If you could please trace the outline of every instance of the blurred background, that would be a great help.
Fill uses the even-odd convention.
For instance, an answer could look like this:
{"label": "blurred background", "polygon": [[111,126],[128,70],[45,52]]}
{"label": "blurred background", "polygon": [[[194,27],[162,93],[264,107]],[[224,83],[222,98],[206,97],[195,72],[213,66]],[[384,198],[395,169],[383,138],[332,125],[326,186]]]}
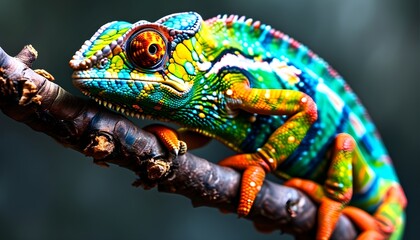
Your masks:
{"label": "blurred background", "polygon": [[[420,180],[419,134],[420,112],[418,105],[420,84],[419,77],[420,9],[418,1],[365,0],[341,1],[281,1],[277,0],[241,1],[189,1],[89,0],[56,1],[50,0],[1,0],[0,11],[0,46],[11,55],[16,55],[25,44],[31,44],[39,51],[39,58],[35,63],[34,68],[44,68],[54,75],[57,83],[72,93],[80,95],[71,83],[71,71],[67,64],[74,52],[104,23],[114,20],[123,20],[133,22],[143,19],[153,21],[167,14],[183,11],[197,11],[206,19],[221,13],[233,13],[252,17],[288,34],[308,46],[327,61],[344,76],[368,109],[381,133],[409,199],[405,239],[414,239],[418,234],[413,226],[420,221],[420,192],[416,186]],[[0,114],[0,239],[220,239],[292,239],[277,232],[268,235],[258,233],[247,220],[239,219],[234,214],[222,215],[218,210],[203,207],[194,209],[185,197],[133,188],[130,183],[135,179],[134,174],[124,169],[113,166],[108,169],[100,168],[91,163],[91,159],[58,144],[48,137]],[[195,153],[215,162],[232,153],[219,143],[212,142],[208,147]],[[146,123],[137,121],[141,127]]]}

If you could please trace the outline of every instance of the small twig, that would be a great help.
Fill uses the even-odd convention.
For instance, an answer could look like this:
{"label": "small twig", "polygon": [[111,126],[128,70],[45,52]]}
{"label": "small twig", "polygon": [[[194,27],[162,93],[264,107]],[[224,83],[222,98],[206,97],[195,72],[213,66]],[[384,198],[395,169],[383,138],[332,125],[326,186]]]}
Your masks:
{"label": "small twig", "polygon": [[[75,97],[45,78],[54,79],[44,71],[40,76],[30,68],[37,55],[35,50],[31,47],[26,47],[14,58],[10,57],[0,47],[0,109],[8,116],[29,126],[35,130],[46,133],[63,145],[74,149],[94,158],[94,162],[102,166],[107,166],[111,163],[127,168],[136,173],[139,178],[134,184],[146,188],[158,186],[159,191],[181,194],[191,199],[194,206],[209,206],[219,208],[234,213],[238,200],[238,193],[240,182],[240,174],[234,170],[216,165],[188,153],[177,157],[169,155],[153,135],[139,128],[126,118],[99,106],[93,102]],[[295,189],[265,181],[252,209],[250,215],[246,217],[265,229],[278,229],[294,235],[300,239],[309,239],[313,238],[316,225],[316,207],[310,199]],[[348,219],[342,216],[333,235],[333,239],[354,239],[357,233],[354,227]]]}

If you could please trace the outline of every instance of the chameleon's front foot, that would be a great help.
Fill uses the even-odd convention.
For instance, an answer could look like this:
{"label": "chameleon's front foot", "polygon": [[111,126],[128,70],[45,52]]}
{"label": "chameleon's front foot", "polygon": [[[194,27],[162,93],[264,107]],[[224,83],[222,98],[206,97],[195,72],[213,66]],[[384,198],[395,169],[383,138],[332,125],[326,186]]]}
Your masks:
{"label": "chameleon's front foot", "polygon": [[258,154],[254,153],[255,154],[240,154],[229,157],[219,162],[220,165],[233,168],[239,170],[243,170],[242,180],[241,184],[240,197],[239,204],[237,210],[239,217],[243,217],[248,215],[251,209],[255,199],[259,192],[264,181],[266,172],[271,170],[270,168]]}
{"label": "chameleon's front foot", "polygon": [[185,142],[178,139],[177,131],[173,129],[163,125],[158,124],[154,124],[145,127],[143,129],[155,135],[163,144],[170,154],[173,154],[174,156],[175,157],[179,155],[185,154],[187,150],[187,146]]}
{"label": "chameleon's front foot", "polygon": [[349,134],[342,133],[337,136],[333,147],[331,163],[327,175],[327,179],[322,187],[316,183],[310,180],[295,178],[288,180],[284,185],[298,189],[304,192],[320,205],[318,212],[318,225],[316,239],[329,239],[333,232],[340,216],[352,197],[353,191],[353,170],[352,166],[354,151],[356,147],[356,144],[353,138]]}
{"label": "chameleon's front foot", "polygon": [[167,176],[170,171],[171,164],[173,159],[180,155],[185,154],[187,150],[187,146],[185,142],[179,140],[177,135],[177,131],[163,125],[155,124],[144,127],[144,130],[151,133],[156,136],[158,140],[162,143],[168,152],[169,153],[166,159],[162,159],[162,156],[148,156],[150,157],[147,161],[143,161],[142,164],[145,168],[144,171],[138,171],[139,178],[132,184],[137,187],[141,186],[145,189],[149,189],[153,188],[162,177]]}

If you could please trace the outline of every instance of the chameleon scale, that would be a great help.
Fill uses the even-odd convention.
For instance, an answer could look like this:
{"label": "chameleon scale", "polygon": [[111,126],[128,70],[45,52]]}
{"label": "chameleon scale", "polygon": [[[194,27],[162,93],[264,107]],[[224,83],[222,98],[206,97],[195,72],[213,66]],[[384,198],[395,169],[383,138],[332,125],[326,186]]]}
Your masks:
{"label": "chameleon scale", "polygon": [[[387,152],[369,116],[357,97],[339,74],[322,59],[305,46],[283,33],[253,19],[231,15],[218,16],[204,21],[198,13],[186,12],[166,16],[155,22],[139,21],[133,24],[121,21],[110,22],[101,27],[76,53],[69,64],[73,69],[74,84],[83,92],[106,106],[131,116],[175,122],[182,127],[181,135],[195,134],[205,139],[214,137],[239,153],[221,161],[222,165],[229,166],[244,172],[238,214],[248,215],[266,173],[271,172],[287,180],[285,184],[302,190],[320,204],[317,239],[327,239],[334,229],[337,217],[343,213],[350,217],[362,230],[360,239],[368,239],[373,237],[397,239],[401,238],[404,226],[406,200]],[[163,141],[170,151],[177,153],[182,144],[168,128],[161,126],[151,128]]]}

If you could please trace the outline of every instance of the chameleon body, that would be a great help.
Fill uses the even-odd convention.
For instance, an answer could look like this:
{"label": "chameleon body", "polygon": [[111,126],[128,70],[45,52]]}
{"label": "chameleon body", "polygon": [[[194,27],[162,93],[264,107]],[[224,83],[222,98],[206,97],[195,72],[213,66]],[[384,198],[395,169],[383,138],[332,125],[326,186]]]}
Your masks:
{"label": "chameleon body", "polygon": [[[73,69],[74,84],[83,92],[108,107],[129,115],[174,122],[180,125],[179,137],[191,147],[202,145],[210,138],[216,138],[239,153],[219,163],[243,171],[241,195],[237,214],[243,216],[249,213],[267,172],[271,172],[287,180],[285,184],[302,190],[319,203],[317,240],[329,238],[340,214],[344,213],[360,227],[360,239],[386,238],[397,239],[401,238],[404,226],[406,199],[386,150],[377,133],[375,127],[357,97],[339,74],[323,60],[306,47],[285,34],[257,21],[236,15],[215,17],[204,21],[197,13],[187,12],[167,16],[155,22],[140,21],[133,24],[120,21],[106,23],[76,52],[69,64]],[[181,143],[169,128],[161,126],[152,126],[147,129],[157,134],[171,152],[179,153]]]}

